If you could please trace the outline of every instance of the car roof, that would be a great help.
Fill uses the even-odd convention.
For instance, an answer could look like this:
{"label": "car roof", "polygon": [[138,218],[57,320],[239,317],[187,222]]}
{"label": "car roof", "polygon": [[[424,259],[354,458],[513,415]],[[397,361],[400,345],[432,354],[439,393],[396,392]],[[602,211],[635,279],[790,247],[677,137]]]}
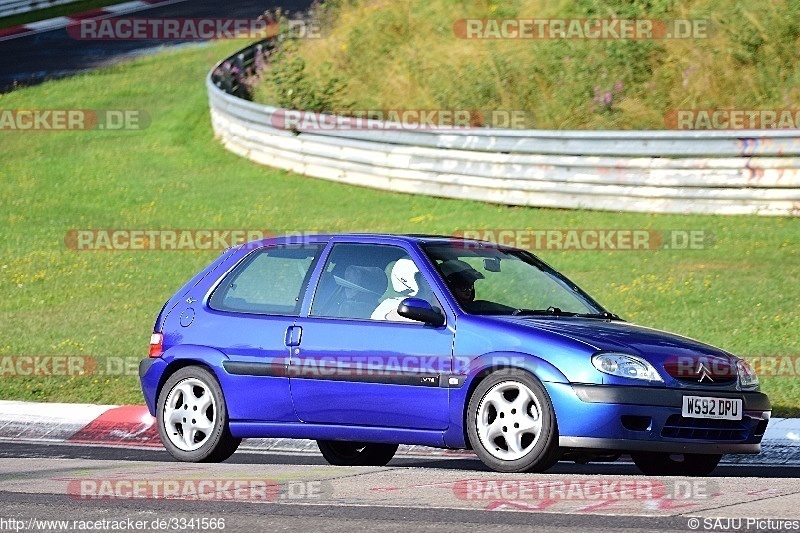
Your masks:
{"label": "car roof", "polygon": [[497,244],[483,240],[462,238],[454,235],[428,234],[416,234],[408,233],[404,234],[382,233],[364,233],[294,234],[288,233],[287,235],[272,237],[247,243],[251,246],[256,243],[260,245],[294,243],[312,243],[327,242],[334,238],[341,239],[363,240],[364,242],[377,243],[381,241],[401,241],[411,243],[443,243],[451,244],[455,242],[468,246],[471,244],[475,246],[486,245],[497,246]]}

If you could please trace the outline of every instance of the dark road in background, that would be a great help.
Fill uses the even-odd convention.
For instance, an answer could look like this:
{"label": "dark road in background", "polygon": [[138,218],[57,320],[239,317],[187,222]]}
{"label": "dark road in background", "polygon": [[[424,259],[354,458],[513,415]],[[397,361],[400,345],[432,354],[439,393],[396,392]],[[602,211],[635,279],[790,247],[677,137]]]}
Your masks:
{"label": "dark road in background", "polygon": [[[53,30],[0,42],[0,92],[9,92],[18,86],[33,85],[48,79],[60,78],[115,63],[125,59],[163,47],[179,45],[188,41],[174,40],[111,41],[80,41],[71,37],[65,28]],[[189,0],[120,16],[127,18],[232,18],[255,19],[266,10],[280,7],[292,13],[308,9],[312,2],[308,0],[287,0],[277,1],[239,0],[227,2],[216,0]],[[242,47],[247,43],[243,39]]]}

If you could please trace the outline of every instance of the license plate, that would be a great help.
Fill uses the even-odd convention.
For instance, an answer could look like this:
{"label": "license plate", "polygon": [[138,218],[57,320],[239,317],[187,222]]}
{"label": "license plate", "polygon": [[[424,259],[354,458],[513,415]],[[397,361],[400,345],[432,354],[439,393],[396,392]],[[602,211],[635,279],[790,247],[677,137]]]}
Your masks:
{"label": "license plate", "polygon": [[692,396],[683,396],[682,412],[682,416],[692,418],[718,419],[731,420],[742,420],[742,415],[743,403],[741,399]]}

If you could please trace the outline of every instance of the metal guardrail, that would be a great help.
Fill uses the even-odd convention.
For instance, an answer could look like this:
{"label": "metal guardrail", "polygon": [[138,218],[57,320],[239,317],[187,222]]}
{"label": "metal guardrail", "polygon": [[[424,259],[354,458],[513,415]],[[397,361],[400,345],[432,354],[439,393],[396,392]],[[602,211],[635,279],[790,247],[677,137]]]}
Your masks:
{"label": "metal guardrail", "polygon": [[279,125],[284,110],[250,101],[243,75],[252,67],[256,55],[271,45],[268,41],[251,46],[220,62],[206,77],[213,129],[228,150],[262,164],[344,183],[394,191],[529,206],[668,213],[745,214],[800,217],[800,132],[789,130],[701,131],[566,131],[478,129],[444,131],[387,129],[285,130]]}
{"label": "metal guardrail", "polygon": [[78,0],[0,0],[0,17],[4,17],[38,10],[74,2]]}

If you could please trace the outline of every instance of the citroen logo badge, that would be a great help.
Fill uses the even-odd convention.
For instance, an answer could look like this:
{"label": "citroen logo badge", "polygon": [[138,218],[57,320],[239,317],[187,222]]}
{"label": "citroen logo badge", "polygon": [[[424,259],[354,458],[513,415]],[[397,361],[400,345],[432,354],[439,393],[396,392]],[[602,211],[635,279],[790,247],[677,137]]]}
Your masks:
{"label": "citroen logo badge", "polygon": [[705,364],[703,361],[700,361],[696,370],[696,374],[700,376],[697,382],[702,383],[706,379],[711,382],[714,382],[713,378],[711,377],[709,368]]}

